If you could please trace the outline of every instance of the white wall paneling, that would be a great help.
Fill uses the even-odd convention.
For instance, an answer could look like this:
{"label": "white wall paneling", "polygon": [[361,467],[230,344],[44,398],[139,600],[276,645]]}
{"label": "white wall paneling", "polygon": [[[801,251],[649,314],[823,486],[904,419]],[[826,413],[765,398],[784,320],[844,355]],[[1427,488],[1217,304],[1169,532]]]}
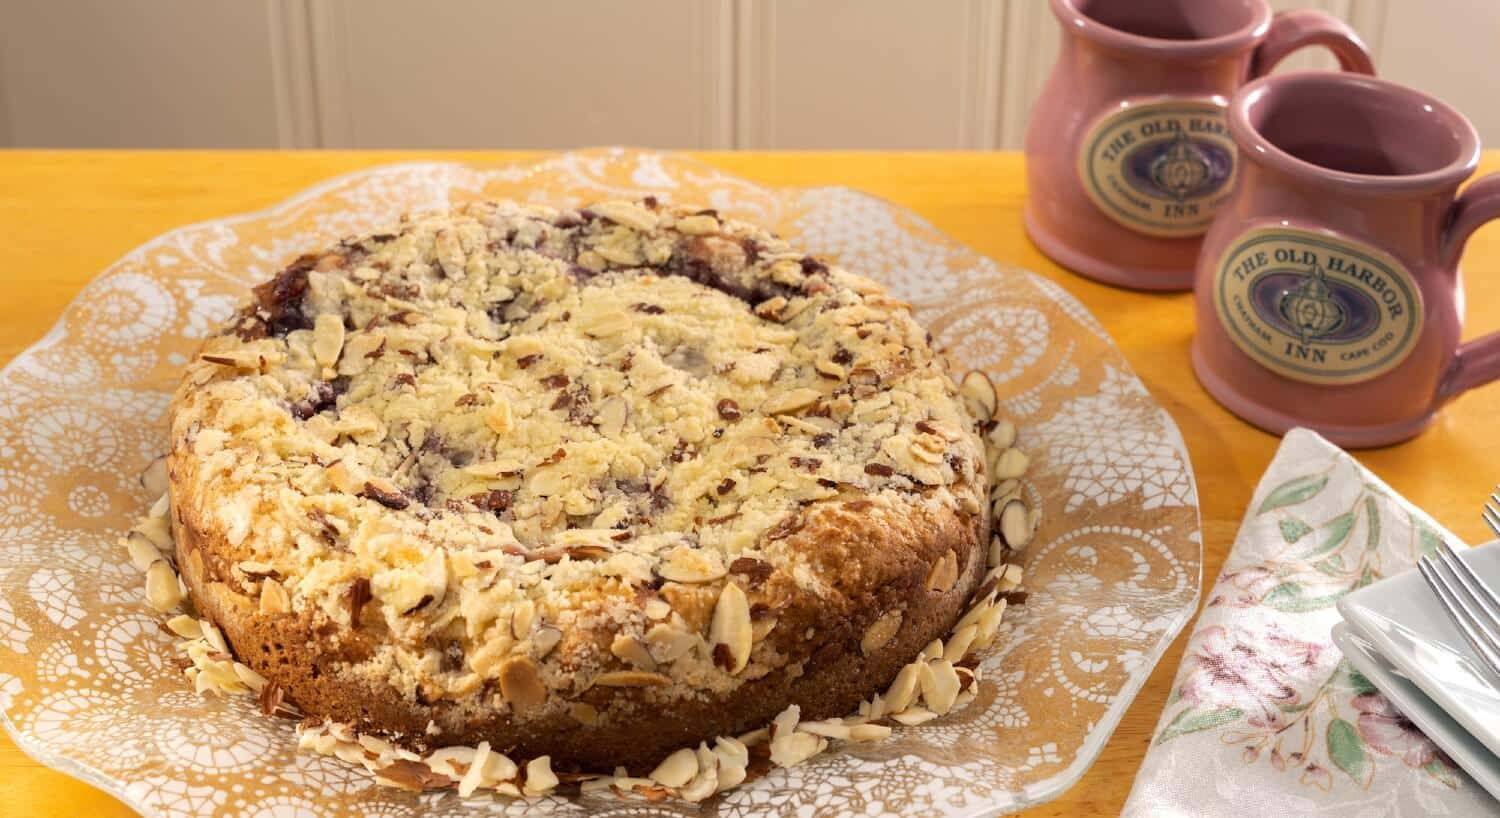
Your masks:
{"label": "white wall paneling", "polygon": [[[1029,112],[1058,52],[1059,30],[1044,0],[649,0],[554,0],[202,0],[0,0],[0,145],[163,147],[563,147],[615,143],[688,148],[1019,148]],[[1500,3],[1484,0],[1271,0],[1275,8],[1317,7],[1350,21],[1370,44],[1382,75],[1423,88],[1465,110],[1490,143],[1500,148],[1500,106],[1493,105],[1487,79],[1500,73]],[[1282,70],[1334,65],[1328,53],[1313,48],[1288,60]]]}
{"label": "white wall paneling", "polygon": [[1475,123],[1487,147],[1500,148],[1500,110],[1494,89],[1495,78],[1500,77],[1500,4],[1490,0],[1449,0],[1417,3],[1410,0],[1388,0],[1384,12],[1378,64],[1382,75],[1393,80],[1419,87],[1459,109]]}
{"label": "white wall paneling", "polygon": [[269,40],[278,146],[288,148],[313,148],[325,144],[320,126],[318,100],[313,54],[312,30],[307,0],[267,0],[268,23],[271,35]]}
{"label": "white wall paneling", "polygon": [[240,147],[277,145],[279,141],[271,53],[272,32],[265,2],[116,2],[112,0],[0,0],[0,83],[11,145],[68,147],[83,146]]}
{"label": "white wall paneling", "polygon": [[904,0],[745,0],[740,6],[739,114],[738,141],[743,148],[959,148],[992,146],[996,117],[993,90],[998,82],[1002,4],[996,0],[971,0],[915,4]]}
{"label": "white wall paneling", "polygon": [[418,6],[408,0],[311,0],[314,61],[323,133],[326,143],[363,147],[478,147],[573,146],[602,143],[634,143],[680,147],[729,147],[729,89],[731,4],[726,0],[634,0],[627,2],[496,3],[489,0],[447,0]]}

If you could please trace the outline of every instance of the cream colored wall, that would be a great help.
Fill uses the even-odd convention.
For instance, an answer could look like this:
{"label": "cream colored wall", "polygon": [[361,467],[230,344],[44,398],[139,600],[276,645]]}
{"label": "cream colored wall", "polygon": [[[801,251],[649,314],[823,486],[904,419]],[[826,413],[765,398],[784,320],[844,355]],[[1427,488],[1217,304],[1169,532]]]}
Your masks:
{"label": "cream colored wall", "polygon": [[[512,0],[0,0],[0,145],[176,147],[559,147],[612,143],[708,148],[1002,148],[1019,146],[1027,115],[1057,50],[1058,29],[1043,0],[655,0],[526,2]],[[1486,0],[1281,0],[1275,7],[1318,6],[1349,20],[1370,42],[1384,75],[1428,90],[1466,111],[1490,145],[1500,146],[1500,111],[1487,88],[1500,73],[1500,3]],[[1292,68],[1331,64],[1326,55],[1309,53],[1290,60]]]}

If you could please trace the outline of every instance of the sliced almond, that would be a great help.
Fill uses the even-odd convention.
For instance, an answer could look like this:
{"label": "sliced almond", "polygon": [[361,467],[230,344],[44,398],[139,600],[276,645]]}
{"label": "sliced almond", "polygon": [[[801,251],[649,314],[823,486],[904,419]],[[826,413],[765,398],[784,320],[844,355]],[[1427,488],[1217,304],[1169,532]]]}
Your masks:
{"label": "sliced almond", "polygon": [[705,743],[700,743],[697,749],[698,772],[687,785],[679,789],[678,796],[692,804],[704,800],[713,794],[719,787],[717,758]]}
{"label": "sliced almond", "polygon": [[812,405],[822,396],[818,390],[804,387],[790,390],[786,392],[774,394],[761,404],[761,412],[771,415],[794,412]]}
{"label": "sliced almond", "polygon": [[887,612],[877,619],[866,628],[860,643],[861,650],[864,655],[868,656],[888,644],[899,630],[903,620],[903,611],[898,608]]}
{"label": "sliced almond", "polygon": [[786,298],[781,296],[775,296],[755,305],[754,312],[757,316],[767,320],[781,321],[782,313],[788,302]]}
{"label": "sliced almond", "polygon": [[773,616],[768,616],[760,617],[752,616],[752,641],[761,641],[767,638],[774,629],[778,623],[778,618]]}
{"label": "sliced almond", "polygon": [[875,741],[888,738],[892,732],[889,726],[878,724],[858,724],[849,728],[848,740],[855,742]]}
{"label": "sliced almond", "polygon": [[821,374],[836,380],[843,380],[847,375],[847,371],[845,367],[830,360],[824,359],[820,359],[815,364],[815,369]]}
{"label": "sliced almond", "polygon": [[[458,792],[461,797],[467,797],[477,790],[483,783],[484,765],[491,751],[488,741],[481,741],[474,751],[468,762],[466,771],[458,783]],[[432,762],[428,761],[430,767]]]}
{"label": "sliced almond", "polygon": [[533,646],[536,650],[537,658],[546,657],[560,642],[562,637],[562,630],[546,625],[537,628],[530,638]]}
{"label": "sliced almond", "polygon": [[749,751],[743,742],[731,737],[718,737],[715,741],[714,751],[720,761],[721,765],[726,764],[743,767],[748,766],[750,760]]}
{"label": "sliced almond", "polygon": [[535,618],[535,603],[529,599],[523,599],[513,606],[511,626],[513,636],[518,640],[526,638],[530,631]]}
{"label": "sliced almond", "polygon": [[748,663],[753,643],[753,635],[748,600],[736,583],[726,583],[719,596],[710,625],[709,642],[714,646],[715,656],[717,660],[720,644],[726,647],[728,654],[728,665],[725,669],[732,674],[738,674]]}
{"label": "sliced almond", "polygon": [[650,773],[649,777],[663,786],[675,788],[684,786],[700,771],[697,755],[693,749],[684,748],[676,751],[665,759]]}
{"label": "sliced almond", "polygon": [[960,393],[973,416],[982,423],[992,419],[998,407],[998,399],[993,383],[987,374],[978,370],[971,370],[964,376],[960,385]]}
{"label": "sliced almond", "polygon": [[[472,769],[474,760],[476,756],[476,749],[462,746],[448,746],[434,751],[423,760],[434,771],[455,779],[463,779],[466,770]],[[487,741],[480,744],[488,749]]]}
{"label": "sliced almond", "polygon": [[149,566],[146,575],[146,587],[148,603],[158,612],[167,613],[177,609],[182,602],[183,596],[177,576],[168,563],[163,560],[158,560]]}
{"label": "sliced almond", "polygon": [[941,593],[945,593],[953,588],[957,580],[958,570],[956,552],[949,550],[943,553],[933,565],[926,580],[926,586],[927,590]]}
{"label": "sliced almond", "polygon": [[933,720],[938,717],[937,713],[922,707],[913,707],[901,712],[891,714],[890,718],[905,726],[916,726]]}
{"label": "sliced almond", "polygon": [[992,604],[993,592],[984,599],[976,600],[954,626],[954,633],[971,624],[977,623]]}
{"label": "sliced almond", "polygon": [[595,417],[595,422],[599,431],[600,435],[608,439],[616,439],[620,436],[629,417],[629,405],[622,397],[612,396],[601,403]]}
{"label": "sliced almond", "polygon": [[135,525],[131,531],[146,538],[158,549],[164,552],[170,551],[174,543],[171,533],[166,503],[167,495],[162,495],[149,514]]}
{"label": "sliced almond", "polygon": [[200,619],[199,622],[203,635],[203,639],[211,646],[213,650],[222,653],[229,653],[228,647],[220,630],[210,621],[206,619]]}
{"label": "sliced almond", "polygon": [[981,617],[978,623],[978,632],[976,636],[976,644],[982,647],[989,645],[993,639],[1007,606],[1006,599],[998,599]]}
{"label": "sliced almond", "polygon": [[1018,493],[1020,485],[1018,479],[1013,479],[1002,480],[994,483],[991,488],[990,495],[996,502],[1002,504]]}
{"label": "sliced almond", "polygon": [[177,635],[186,639],[198,639],[202,637],[203,631],[197,620],[188,614],[180,614],[168,620],[166,624]]}
{"label": "sliced almond", "polygon": [[487,427],[498,435],[507,435],[514,427],[511,405],[506,401],[498,399],[488,407],[483,414],[483,419]]}
{"label": "sliced almond", "polygon": [[541,680],[539,670],[534,660],[527,655],[511,656],[503,662],[500,668],[499,680],[502,696],[518,711],[525,711],[541,704],[546,700],[547,692]]}
{"label": "sliced almond", "polygon": [[148,539],[138,532],[132,531],[126,537],[124,541],[132,563],[141,571],[147,571],[152,564],[162,559],[162,552]]}
{"label": "sliced almond", "polygon": [[315,361],[321,366],[327,368],[332,367],[336,364],[343,347],[345,338],[345,328],[342,316],[333,314],[321,314],[316,317],[313,332],[312,350]]}
{"label": "sliced almond", "polygon": [[960,680],[952,663],[944,659],[939,659],[924,665],[919,679],[924,703],[929,709],[941,715],[950,711],[960,690]]}
{"label": "sliced almond", "polygon": [[643,609],[648,618],[655,620],[663,619],[672,613],[670,605],[664,600],[657,597],[653,597],[646,602]]}
{"label": "sliced almond", "polygon": [[351,494],[359,492],[364,482],[362,474],[343,460],[333,462],[325,468],[324,472],[330,484],[339,492]]}
{"label": "sliced almond", "polygon": [[612,687],[656,687],[667,686],[671,682],[670,678],[660,673],[644,671],[613,671],[602,673],[595,677],[594,682],[595,686]]}
{"label": "sliced almond", "polygon": [[919,661],[904,665],[892,682],[885,695],[885,701],[889,712],[898,713],[907,709],[911,703],[918,688],[922,665]]}
{"label": "sliced almond", "polygon": [[909,445],[908,452],[911,458],[917,461],[931,465],[943,463],[945,456],[945,448],[940,448],[935,449],[926,444],[932,440],[936,440],[935,436],[927,435],[920,435]]}
{"label": "sliced almond", "polygon": [[943,640],[935,638],[924,647],[920,654],[920,658],[926,660],[933,660],[941,657],[944,649]]}
{"label": "sliced almond", "polygon": [[1023,570],[1020,565],[1012,564],[1006,564],[1000,576],[998,585],[1001,592],[1009,592],[1020,586],[1023,577]]}
{"label": "sliced almond", "polygon": [[969,624],[955,631],[945,644],[943,659],[951,663],[955,663],[963,659],[973,644],[978,631],[978,624]]}
{"label": "sliced almond", "polygon": [[798,730],[827,738],[843,740],[848,739],[850,735],[850,727],[840,719],[829,719],[820,721],[802,722],[798,724]]}
{"label": "sliced almond", "polygon": [[607,220],[640,231],[651,231],[658,225],[658,218],[655,213],[637,204],[626,201],[607,201],[588,206],[590,211]]}
{"label": "sliced almond", "polygon": [[1016,448],[1009,448],[1002,451],[996,458],[991,475],[991,480],[1006,480],[1018,478],[1024,474],[1029,465],[1029,457]]}
{"label": "sliced almond", "polygon": [[804,732],[779,732],[770,742],[770,760],[779,767],[791,767],[817,755],[827,749],[828,741],[823,737]]}
{"label": "sliced almond", "polygon": [[[607,311],[594,314],[581,321],[581,329],[586,335],[596,338],[603,338],[620,334],[628,330],[633,326],[633,322],[629,315],[623,312],[615,311]],[[617,260],[617,263],[629,264],[629,261]]]}
{"label": "sliced almond", "polygon": [[545,755],[533,759],[527,763],[525,779],[522,788],[523,792],[528,795],[541,795],[551,791],[558,785],[559,780],[552,770],[550,763],[550,757]]}
{"label": "sliced almond", "polygon": [[1007,546],[1016,550],[1024,549],[1030,542],[1033,536],[1032,516],[1024,503],[1019,500],[1011,500],[1002,508],[999,519],[1000,532]]}
{"label": "sliced almond", "polygon": [[274,578],[266,577],[261,583],[259,602],[259,611],[264,614],[274,615],[287,613],[291,607],[289,595],[282,584]]}
{"label": "sliced almond", "polygon": [[658,623],[646,632],[646,640],[654,659],[661,664],[674,661],[685,655],[699,643],[698,635],[671,624]]}
{"label": "sliced almond", "polygon": [[246,560],[238,563],[237,566],[243,573],[250,575],[268,575],[274,573],[275,569],[270,564],[258,561]]}
{"label": "sliced almond", "polygon": [[1008,550],[1002,539],[998,534],[992,538],[987,558],[988,556],[988,565],[998,565],[1002,563]]}
{"label": "sliced almond", "polygon": [[236,661],[232,666],[234,672],[241,682],[253,692],[260,693],[266,686],[268,682],[263,676],[253,669]]}
{"label": "sliced almond", "polygon": [[998,419],[988,434],[988,438],[990,445],[1002,450],[1012,447],[1016,441],[1017,433],[1015,425],[1007,419]]}
{"label": "sliced almond", "polygon": [[657,670],[657,664],[647,647],[641,640],[635,637],[621,634],[615,637],[611,645],[612,654],[642,670],[653,671]]}
{"label": "sliced almond", "polygon": [[164,496],[169,488],[169,479],[166,467],[166,455],[161,455],[152,460],[140,476],[139,481],[142,487],[150,494],[154,496]]}
{"label": "sliced almond", "polygon": [[713,753],[717,760],[717,789],[721,792],[734,788],[746,780],[749,761],[748,748],[733,738],[720,737],[716,741]]}
{"label": "sliced almond", "polygon": [[718,232],[720,226],[718,221],[713,216],[706,214],[697,214],[679,219],[675,226],[679,232],[690,235],[704,235]]}

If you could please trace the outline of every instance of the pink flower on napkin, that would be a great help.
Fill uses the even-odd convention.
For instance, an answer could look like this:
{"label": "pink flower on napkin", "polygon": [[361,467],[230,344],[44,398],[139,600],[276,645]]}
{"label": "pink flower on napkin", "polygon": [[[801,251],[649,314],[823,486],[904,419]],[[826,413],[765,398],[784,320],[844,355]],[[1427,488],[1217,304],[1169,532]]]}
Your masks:
{"label": "pink flower on napkin", "polygon": [[1202,629],[1195,640],[1197,644],[1187,658],[1188,669],[1179,691],[1181,698],[1195,705],[1230,705],[1250,712],[1249,723],[1258,726],[1275,726],[1284,721],[1286,709],[1301,702],[1297,684],[1318,666],[1320,656],[1327,646],[1298,639],[1274,623],[1258,635],[1240,628],[1212,626]]}
{"label": "pink flower on napkin", "polygon": [[1356,723],[1359,735],[1371,749],[1382,754],[1400,757],[1408,767],[1420,768],[1443,755],[1434,743],[1429,739],[1380,693],[1364,693],[1353,697],[1352,705],[1359,713]]}

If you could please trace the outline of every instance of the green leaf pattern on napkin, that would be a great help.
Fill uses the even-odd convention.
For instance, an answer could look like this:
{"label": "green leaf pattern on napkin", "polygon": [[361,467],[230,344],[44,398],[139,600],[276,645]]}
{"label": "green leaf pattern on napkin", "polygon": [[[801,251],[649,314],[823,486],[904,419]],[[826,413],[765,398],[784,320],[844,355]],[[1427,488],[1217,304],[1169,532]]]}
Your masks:
{"label": "green leaf pattern on napkin", "polygon": [[[1258,539],[1260,553],[1245,555],[1239,547],[1227,562],[1193,636],[1153,745],[1165,745],[1192,734],[1216,733],[1223,744],[1238,747],[1243,764],[1263,764],[1307,787],[1329,792],[1340,779],[1368,792],[1385,762],[1394,760],[1451,788],[1459,785],[1452,763],[1338,653],[1326,636],[1338,598],[1385,575],[1410,567],[1419,555],[1430,552],[1441,536],[1426,520],[1408,511],[1344,453],[1338,453],[1271,487],[1252,507],[1243,525],[1272,534]],[[1315,628],[1301,622],[1302,617],[1318,617]],[[1399,532],[1394,542],[1386,533]]]}

